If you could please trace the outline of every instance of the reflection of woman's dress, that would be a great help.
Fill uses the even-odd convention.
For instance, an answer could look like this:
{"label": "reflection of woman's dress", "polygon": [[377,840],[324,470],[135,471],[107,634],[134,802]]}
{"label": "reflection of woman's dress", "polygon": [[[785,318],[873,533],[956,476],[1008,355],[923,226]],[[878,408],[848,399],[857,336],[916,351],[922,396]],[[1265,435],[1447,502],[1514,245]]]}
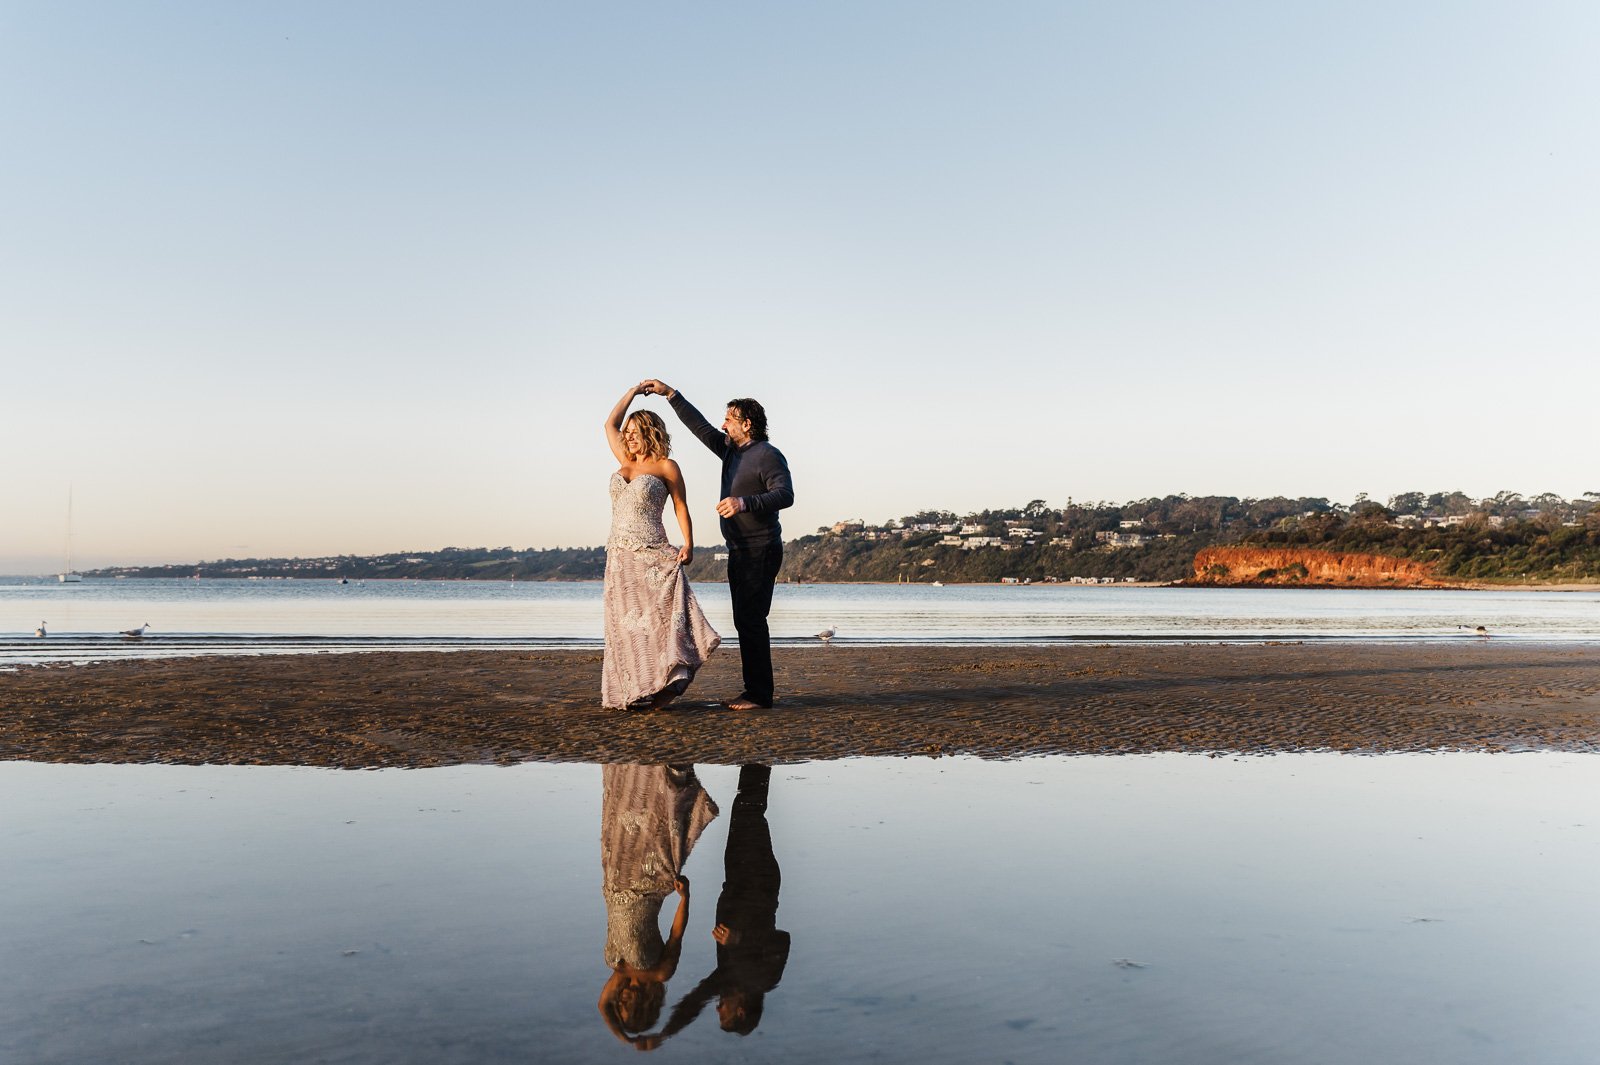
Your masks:
{"label": "reflection of woman's dress", "polygon": [[680,693],[721,640],[706,620],[677,558],[677,551],[668,544],[661,516],[669,493],[666,482],[653,474],[638,474],[630,483],[618,471],[611,478],[612,524],[608,540],[603,594],[605,643],[601,693],[603,706],[618,708],[649,698],[670,687]]}
{"label": "reflection of woman's dress", "polygon": [[602,844],[603,885],[608,924],[604,961],[611,967],[652,968],[660,959],[665,945],[658,923],[663,900],[674,892],[674,882],[705,826],[719,814],[716,806],[690,768],[659,765],[606,765],[603,769]]}

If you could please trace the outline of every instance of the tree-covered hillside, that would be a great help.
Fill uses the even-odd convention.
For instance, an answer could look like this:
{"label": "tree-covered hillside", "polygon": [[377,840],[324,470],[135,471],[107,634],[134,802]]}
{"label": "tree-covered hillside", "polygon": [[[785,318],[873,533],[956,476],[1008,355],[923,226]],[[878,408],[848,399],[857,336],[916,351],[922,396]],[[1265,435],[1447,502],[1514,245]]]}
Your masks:
{"label": "tree-covered hillside", "polygon": [[[1360,496],[1349,506],[1320,497],[1251,498],[1174,495],[1117,503],[1072,503],[1055,509],[1039,498],[1017,508],[972,512],[924,511],[877,525],[848,520],[788,542],[781,579],[802,581],[977,582],[1087,578],[1174,581],[1188,578],[1196,551],[1215,545],[1244,544],[1293,546],[1388,555],[1432,563],[1438,577],[1468,581],[1600,581],[1600,492],[1569,501],[1549,492],[1530,499],[1509,491],[1476,501],[1459,492],[1408,492],[1381,503]],[[95,571],[91,576],[399,579],[595,580],[604,575],[604,548],[449,548],[436,551],[299,559],[235,559],[160,567],[125,567]],[[699,547],[689,575],[696,580],[722,580],[726,570],[719,547]]]}

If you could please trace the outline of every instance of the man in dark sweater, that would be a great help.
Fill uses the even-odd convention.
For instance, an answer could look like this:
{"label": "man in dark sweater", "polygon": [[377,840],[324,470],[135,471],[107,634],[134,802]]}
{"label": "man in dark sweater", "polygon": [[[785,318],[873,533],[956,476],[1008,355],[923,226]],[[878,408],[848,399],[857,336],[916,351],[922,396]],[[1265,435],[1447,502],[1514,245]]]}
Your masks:
{"label": "man in dark sweater", "polygon": [[789,469],[782,453],[767,441],[765,409],[756,400],[745,398],[730,400],[720,432],[677,391],[657,379],[642,382],[649,392],[667,397],[679,420],[722,461],[720,499],[716,506],[728,552],[728,579],[743,668],[744,692],[724,704],[735,711],[772,707],[774,691],[768,622],[774,584],[782,562],[783,544],[778,512],[792,505],[794,498]]}

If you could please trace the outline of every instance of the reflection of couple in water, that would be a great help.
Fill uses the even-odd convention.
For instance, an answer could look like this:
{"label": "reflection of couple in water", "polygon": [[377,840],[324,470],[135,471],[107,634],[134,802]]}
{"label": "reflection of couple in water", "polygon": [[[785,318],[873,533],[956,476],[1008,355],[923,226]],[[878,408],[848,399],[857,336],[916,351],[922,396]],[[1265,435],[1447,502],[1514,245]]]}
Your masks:
{"label": "reflection of couple in water", "polygon": [[[617,1038],[649,1051],[694,1021],[714,997],[722,1030],[744,1035],[754,1030],[761,1019],[766,993],[778,985],[788,958],[790,934],[775,928],[780,876],[765,816],[770,768],[756,765],[742,767],[725,850],[725,878],[715,914],[716,968],[677,1004],[664,1028],[650,1035],[665,1006],[666,982],[676,972],[687,922],[690,887],[680,871],[700,834],[719,811],[690,767],[610,765],[604,767],[602,857],[608,926],[604,958],[613,971],[600,995],[599,1010]],[[659,925],[660,907],[673,891],[679,898],[668,937],[663,941]]]}

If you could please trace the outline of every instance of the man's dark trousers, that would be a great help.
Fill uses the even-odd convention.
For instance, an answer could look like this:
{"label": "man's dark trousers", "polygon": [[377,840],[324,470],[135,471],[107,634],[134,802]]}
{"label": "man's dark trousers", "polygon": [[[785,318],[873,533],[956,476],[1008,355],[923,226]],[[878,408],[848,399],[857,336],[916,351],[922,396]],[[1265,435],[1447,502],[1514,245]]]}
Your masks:
{"label": "man's dark trousers", "polygon": [[743,671],[744,696],[761,706],[770,707],[775,696],[768,621],[775,581],[782,563],[783,547],[781,541],[739,545],[729,544],[728,575],[735,626],[739,640]]}

